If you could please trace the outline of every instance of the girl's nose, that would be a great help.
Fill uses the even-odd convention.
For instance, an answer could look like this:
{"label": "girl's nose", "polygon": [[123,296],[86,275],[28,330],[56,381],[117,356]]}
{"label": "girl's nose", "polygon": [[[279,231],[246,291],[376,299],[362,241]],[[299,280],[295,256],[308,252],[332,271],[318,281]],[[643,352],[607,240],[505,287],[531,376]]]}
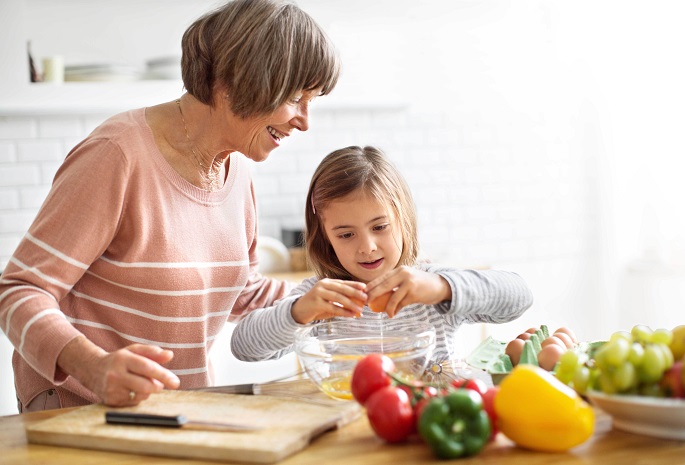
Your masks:
{"label": "girl's nose", "polygon": [[367,238],[363,238],[360,244],[359,249],[359,253],[365,255],[369,255],[377,250],[376,242],[370,237]]}

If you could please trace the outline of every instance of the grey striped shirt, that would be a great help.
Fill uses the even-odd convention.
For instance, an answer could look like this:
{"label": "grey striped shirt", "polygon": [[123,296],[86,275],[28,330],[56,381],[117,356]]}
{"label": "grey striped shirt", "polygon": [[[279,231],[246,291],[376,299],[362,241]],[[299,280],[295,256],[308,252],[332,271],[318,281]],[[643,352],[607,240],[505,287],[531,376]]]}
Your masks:
{"label": "grey striped shirt", "polygon": [[[439,274],[446,279],[452,289],[452,299],[436,305],[414,304],[404,308],[391,320],[393,324],[407,328],[418,322],[429,322],[436,329],[436,347],[433,360],[453,360],[458,357],[456,339],[458,329],[462,323],[502,323],[514,320],[533,304],[533,296],[525,281],[516,273],[498,270],[463,270],[432,264],[423,263],[416,266],[425,271]],[[293,350],[296,329],[306,326],[296,322],[291,315],[291,308],[295,301],[312,288],[319,279],[314,277],[304,281],[271,307],[255,310],[243,318],[234,330],[231,340],[231,349],[235,357],[243,361],[257,361],[278,359]],[[361,319],[349,319],[351,324],[363,324],[364,317],[374,313],[366,306]]]}

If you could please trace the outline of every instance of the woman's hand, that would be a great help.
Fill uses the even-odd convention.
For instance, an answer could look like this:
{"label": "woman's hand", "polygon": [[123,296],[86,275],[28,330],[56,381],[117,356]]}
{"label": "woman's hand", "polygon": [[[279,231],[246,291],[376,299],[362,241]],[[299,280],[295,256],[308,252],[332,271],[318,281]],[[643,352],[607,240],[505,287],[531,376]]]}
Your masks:
{"label": "woman's hand", "polygon": [[359,317],[367,300],[367,296],[364,291],[365,285],[359,282],[323,278],[319,281],[305,294],[294,303],[291,312],[294,320],[302,325],[316,320],[327,319],[340,316],[345,317]]}
{"label": "woman's hand", "polygon": [[438,274],[430,273],[409,266],[401,266],[367,283],[366,288],[369,302],[373,302],[378,297],[386,293],[393,292],[386,305],[385,310],[389,317],[394,317],[401,308],[414,303],[435,304],[452,298],[451,289],[447,281]]}
{"label": "woman's hand", "polygon": [[173,358],[173,352],[149,345],[137,344],[109,353],[96,346],[84,337],[78,337],[67,344],[58,358],[58,365],[66,373],[76,378],[79,382],[92,391],[107,405],[116,407],[137,405],[151,395],[165,388],[170,389],[178,388],[180,381],[176,375],[162,366]]}

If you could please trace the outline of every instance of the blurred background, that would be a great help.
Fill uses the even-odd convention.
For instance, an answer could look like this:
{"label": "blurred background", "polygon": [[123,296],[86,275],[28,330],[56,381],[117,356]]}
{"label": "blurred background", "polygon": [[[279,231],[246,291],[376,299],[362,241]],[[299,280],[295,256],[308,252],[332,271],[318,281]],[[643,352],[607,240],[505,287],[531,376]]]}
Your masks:
{"label": "blurred background", "polygon": [[[327,152],[349,145],[379,145],[406,176],[417,203],[422,254],[425,259],[460,267],[491,267],[516,271],[528,281],[536,297],[533,307],[516,322],[460,330],[465,354],[487,335],[508,340],[531,326],[571,327],[581,340],[595,340],[642,322],[655,328],[679,325],[685,301],[685,217],[679,204],[683,199],[685,72],[681,49],[685,36],[681,23],[685,7],[678,1],[442,0],[423,1],[301,0],[297,3],[320,23],[338,46],[345,65],[340,83],[332,95],[316,100],[311,111],[310,132],[292,137],[264,163],[253,165],[260,215],[260,235],[283,241],[283,231],[301,229],[307,185],[316,164]],[[0,240],[0,269],[5,266],[47,193],[53,175],[68,151],[106,117],[123,110],[173,100],[183,93],[177,66],[182,32],[198,16],[222,2],[169,0],[3,0],[0,4]],[[220,381],[262,380],[293,369],[293,359],[245,365],[230,359],[227,347],[227,336],[215,349]],[[13,396],[11,366],[0,361],[0,381],[9,391],[0,395],[0,407]],[[39,75],[48,70],[46,82],[29,82],[27,43]],[[5,337],[0,339],[4,354],[12,352]]]}

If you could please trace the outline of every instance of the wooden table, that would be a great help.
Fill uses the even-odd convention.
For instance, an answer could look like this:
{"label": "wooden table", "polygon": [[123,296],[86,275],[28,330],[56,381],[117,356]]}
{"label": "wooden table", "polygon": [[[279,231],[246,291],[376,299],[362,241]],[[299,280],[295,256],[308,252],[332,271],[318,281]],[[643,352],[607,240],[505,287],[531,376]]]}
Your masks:
{"label": "wooden table", "polygon": [[[541,465],[551,464],[574,465],[598,464],[605,465],[669,465],[685,463],[685,441],[662,440],[613,430],[608,416],[598,410],[595,436],[582,445],[566,453],[551,454],[528,451],[517,447],[501,434],[477,456],[448,463],[473,464]],[[426,445],[418,442],[395,445],[386,444],[376,437],[370,428],[365,415],[339,430],[326,433],[314,440],[311,446],[279,463],[286,465],[381,465],[447,463],[435,459]],[[218,463],[202,461],[177,459],[28,444],[25,433],[25,426],[66,412],[71,409],[63,409],[28,414],[0,417],[0,463],[4,465],[36,465],[40,464],[87,465],[139,464],[154,465],[183,463],[192,465]]]}

